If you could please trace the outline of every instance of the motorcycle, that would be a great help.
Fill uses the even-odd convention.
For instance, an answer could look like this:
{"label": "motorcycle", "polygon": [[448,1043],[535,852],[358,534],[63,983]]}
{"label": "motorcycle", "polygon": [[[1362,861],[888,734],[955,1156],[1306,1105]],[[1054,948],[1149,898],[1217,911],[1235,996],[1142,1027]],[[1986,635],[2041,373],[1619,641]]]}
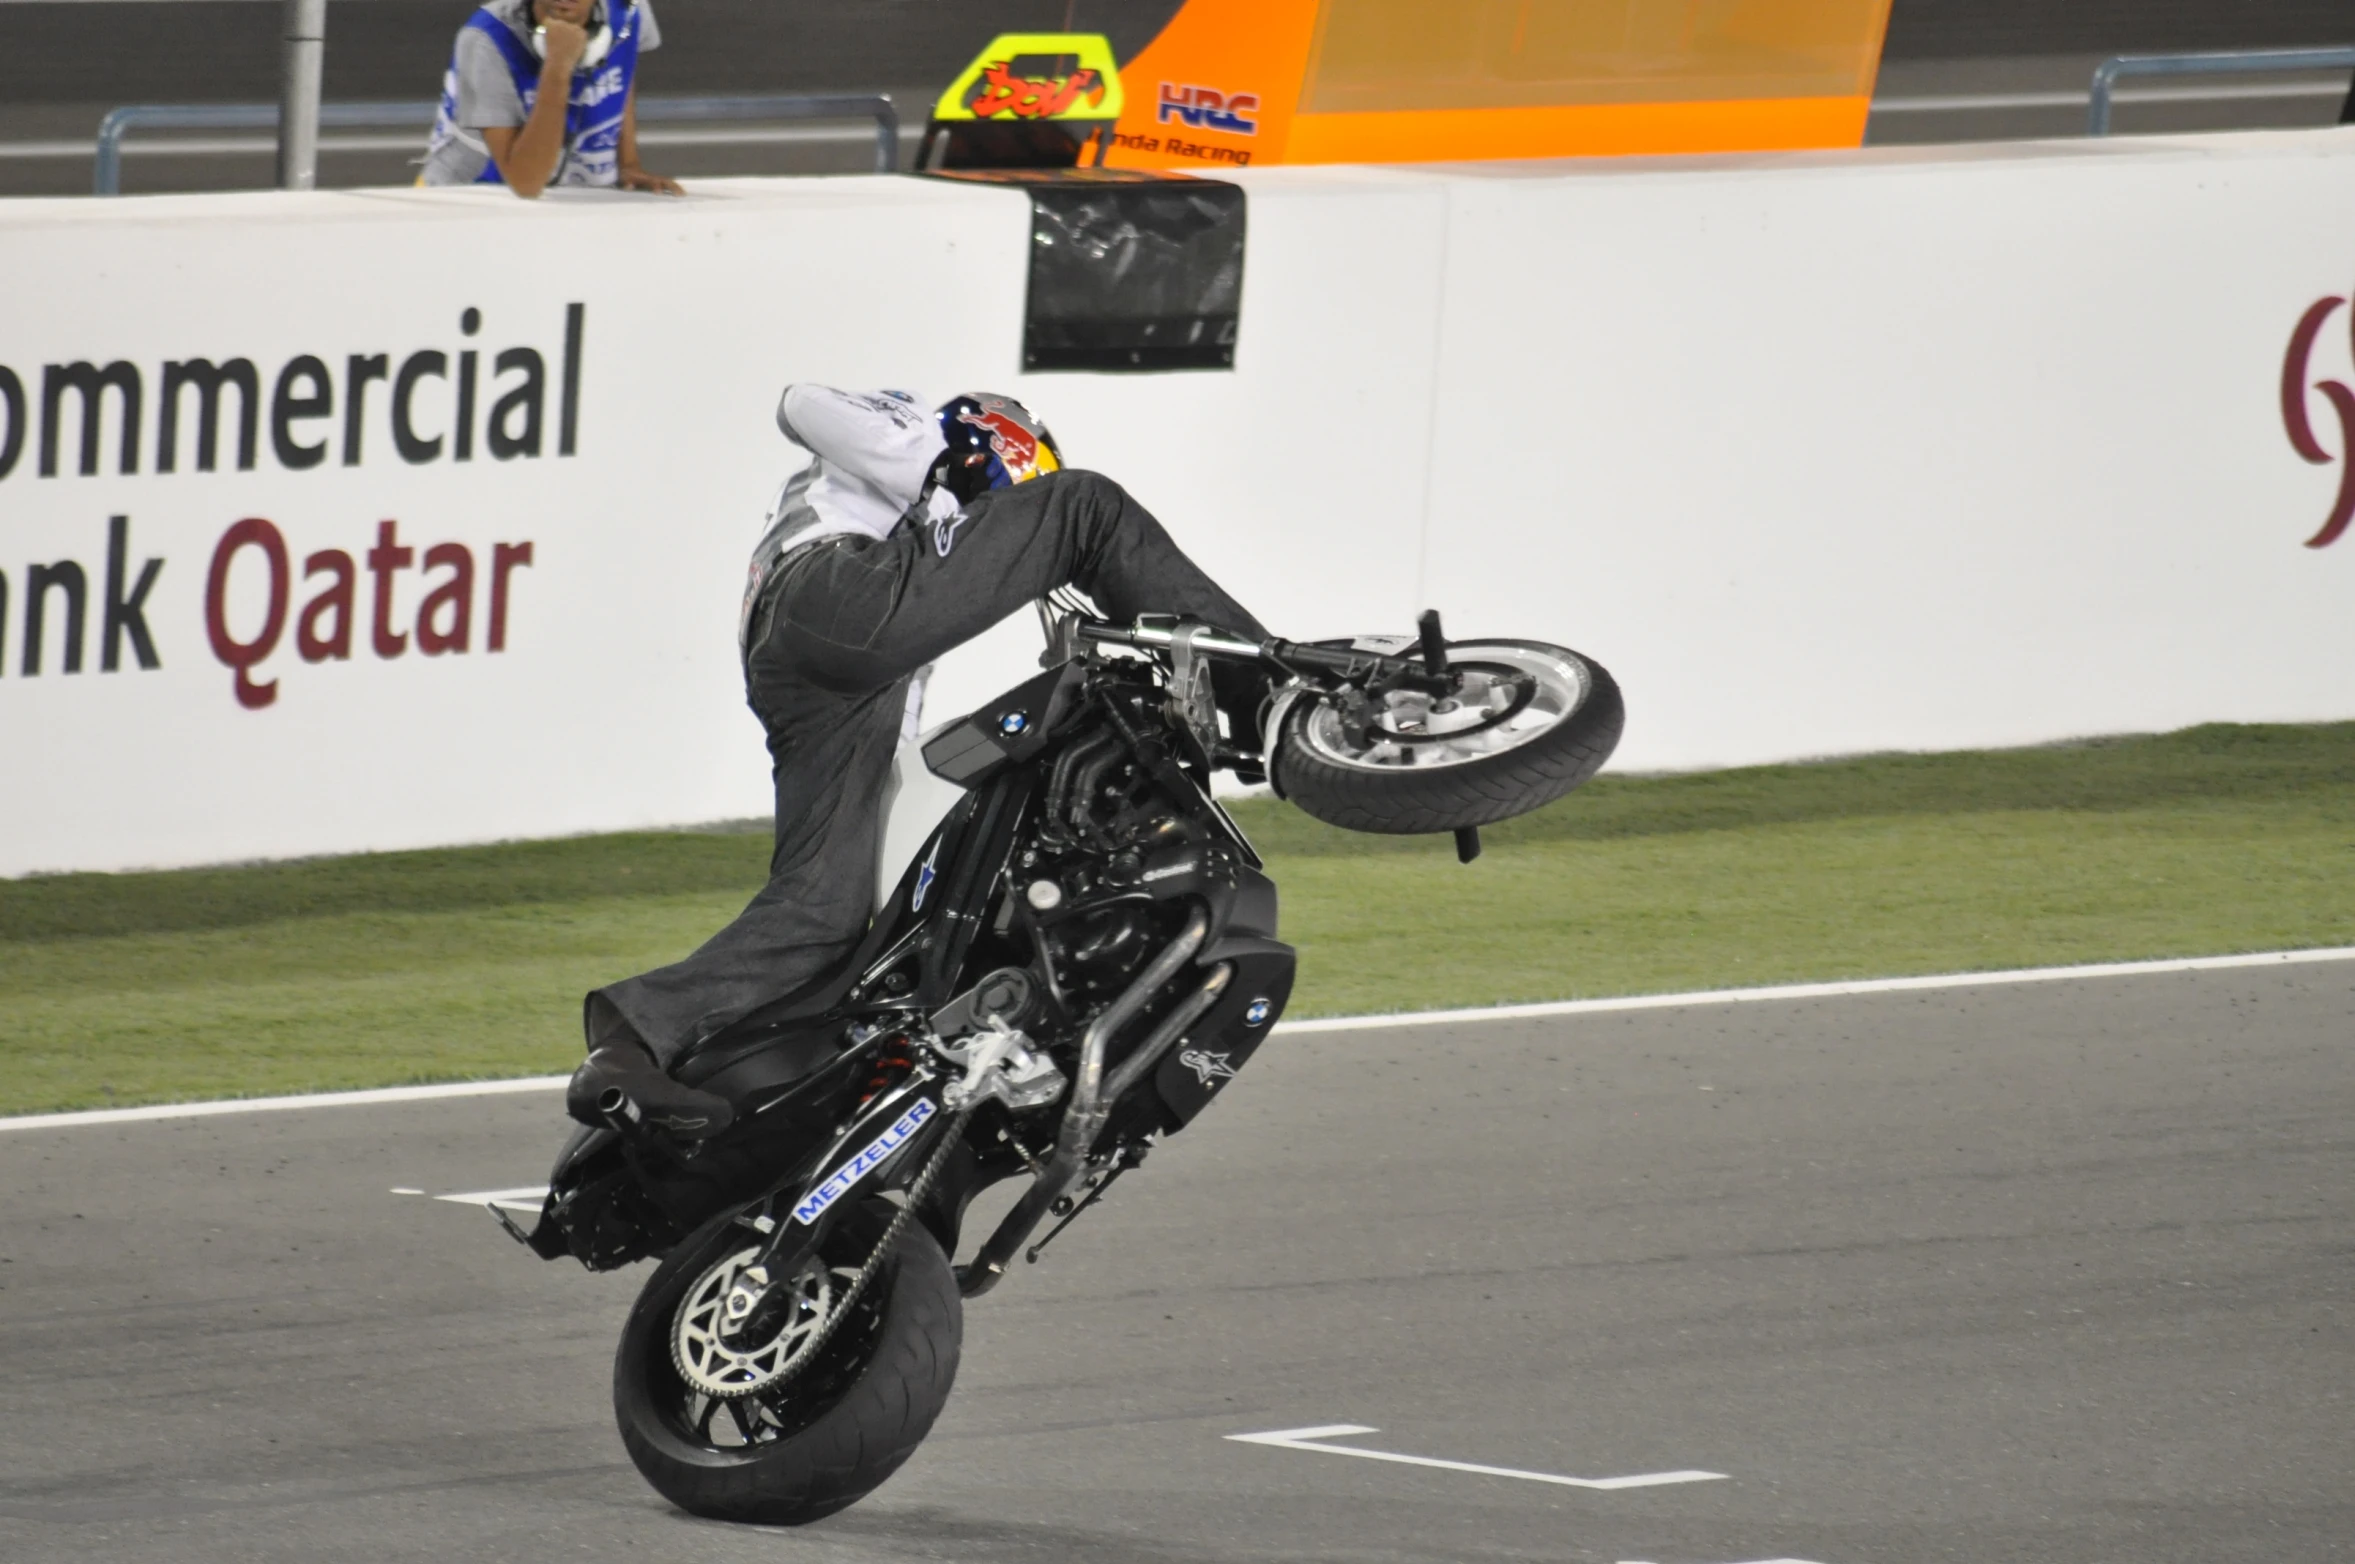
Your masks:
{"label": "motorcycle", "polygon": [[[1277,893],[1250,841],[1208,789],[1214,768],[1258,778],[1317,818],[1355,831],[1456,834],[1459,858],[1477,856],[1479,828],[1544,805],[1592,776],[1614,749],[1624,718],[1619,690],[1604,668],[1568,649],[1520,639],[1448,643],[1434,613],[1411,635],[1301,644],[1160,617],[1119,624],[1042,606],[1050,643],[1042,673],[923,742],[924,766],[961,792],[845,961],[794,995],[744,1018],[673,1067],[677,1078],[730,1099],[735,1122],[715,1139],[675,1142],[641,1125],[636,1106],[615,1090],[561,1149],[534,1229],[491,1209],[534,1252],[604,1270],[659,1256],[625,1324],[614,1367],[614,1411],[629,1455],[652,1486],[690,1513],[753,1523],[805,1524],[852,1504],[884,1482],[922,1442],[949,1395],[959,1362],[963,1308],[1040,1250],[1228,1087],[1285,1011],[1296,953],[1278,940]],[[1209,674],[1218,659],[1250,663],[1275,679],[1256,734],[1222,732]],[[1030,1181],[966,1264],[952,1266],[968,1205],[994,1183]]]}

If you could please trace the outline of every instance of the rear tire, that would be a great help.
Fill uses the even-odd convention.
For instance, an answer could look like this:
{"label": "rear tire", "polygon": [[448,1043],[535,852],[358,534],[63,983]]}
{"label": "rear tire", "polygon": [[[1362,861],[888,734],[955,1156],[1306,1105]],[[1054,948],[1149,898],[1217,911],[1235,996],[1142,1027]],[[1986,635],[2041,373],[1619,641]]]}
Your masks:
{"label": "rear tire", "polygon": [[1493,824],[1541,808],[1592,777],[1613,752],[1625,725],[1621,691],[1606,669],[1575,652],[1535,642],[1483,641],[1450,644],[1453,663],[1555,669],[1547,681],[1556,709],[1542,726],[1529,726],[1489,752],[1462,753],[1478,745],[1450,746],[1438,737],[1426,745],[1396,740],[1353,755],[1338,740],[1331,709],[1305,701],[1290,714],[1274,742],[1271,775],[1275,790],[1314,817],[1344,829],[1381,834],[1428,834]]}
{"label": "rear tire", "polygon": [[[674,1362],[672,1336],[680,1306],[699,1279],[731,1254],[764,1242],[729,1214],[708,1224],[675,1249],[651,1277],[630,1314],[615,1358],[614,1403],[622,1439],[638,1469],[670,1502],[695,1515],[741,1522],[791,1526],[815,1521],[852,1504],[888,1479],[925,1438],[954,1385],[961,1345],[961,1300],[947,1257],[920,1223],[905,1227],[889,1260],[820,1355],[765,1400],[757,1395],[713,1405],[695,1396]],[[854,1268],[868,1256],[896,1208],[871,1200],[836,1228],[822,1257],[832,1265]]]}

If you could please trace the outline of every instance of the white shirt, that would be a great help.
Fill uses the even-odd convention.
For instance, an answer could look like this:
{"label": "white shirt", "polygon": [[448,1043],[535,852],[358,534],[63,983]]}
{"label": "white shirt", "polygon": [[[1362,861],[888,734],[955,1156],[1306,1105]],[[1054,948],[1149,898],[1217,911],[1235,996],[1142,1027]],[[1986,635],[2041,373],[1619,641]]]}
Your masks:
{"label": "white shirt", "polygon": [[[739,649],[749,653],[751,618],[762,587],[784,552],[825,537],[851,533],[881,541],[892,533],[922,498],[933,466],[947,446],[934,414],[912,393],[896,390],[849,392],[812,383],[787,386],[775,416],[784,435],[813,454],[813,461],[784,482],[770,508],[751,562],[739,620]],[[935,544],[945,556],[962,507],[944,488],[932,490],[921,523],[933,529]],[[903,715],[902,742],[914,740],[930,665],[914,674]]]}

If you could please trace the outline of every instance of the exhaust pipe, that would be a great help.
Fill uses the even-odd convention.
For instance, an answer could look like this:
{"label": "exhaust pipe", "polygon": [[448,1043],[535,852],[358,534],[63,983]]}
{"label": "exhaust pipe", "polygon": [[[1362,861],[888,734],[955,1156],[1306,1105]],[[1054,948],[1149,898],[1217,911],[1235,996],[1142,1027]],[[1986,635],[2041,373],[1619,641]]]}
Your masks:
{"label": "exhaust pipe", "polygon": [[634,1139],[642,1125],[642,1112],[637,1102],[620,1087],[607,1087],[598,1097],[595,1107],[600,1117],[626,1141]]}
{"label": "exhaust pipe", "polygon": [[1156,1065],[1172,1044],[1221,997],[1233,977],[1233,964],[1223,962],[1216,966],[1198,989],[1176,1008],[1114,1073],[1104,1090],[1103,1099],[1107,1105],[1117,1103],[1137,1081]]}
{"label": "exhaust pipe", "polygon": [[[1198,903],[1181,932],[1084,1031],[1076,1080],[1054,1152],[1046,1166],[967,1267],[959,1270],[960,1292],[966,1297],[978,1297],[1000,1281],[1011,1258],[1052,1207],[1082,1176],[1090,1148],[1101,1131],[1117,1092],[1107,1096],[1104,1075],[1105,1056],[1111,1039],[1200,949],[1209,932],[1209,912]],[[1124,1067],[1114,1082],[1122,1086],[1136,1078]]]}

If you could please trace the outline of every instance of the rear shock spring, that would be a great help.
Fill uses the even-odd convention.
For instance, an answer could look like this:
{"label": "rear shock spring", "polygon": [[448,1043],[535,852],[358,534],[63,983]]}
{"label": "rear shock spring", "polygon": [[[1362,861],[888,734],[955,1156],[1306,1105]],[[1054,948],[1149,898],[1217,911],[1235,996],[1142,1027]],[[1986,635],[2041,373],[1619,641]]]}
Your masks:
{"label": "rear shock spring", "polygon": [[914,1068],[911,1041],[903,1034],[884,1043],[879,1051],[859,1105],[862,1110],[877,1097],[903,1080]]}

